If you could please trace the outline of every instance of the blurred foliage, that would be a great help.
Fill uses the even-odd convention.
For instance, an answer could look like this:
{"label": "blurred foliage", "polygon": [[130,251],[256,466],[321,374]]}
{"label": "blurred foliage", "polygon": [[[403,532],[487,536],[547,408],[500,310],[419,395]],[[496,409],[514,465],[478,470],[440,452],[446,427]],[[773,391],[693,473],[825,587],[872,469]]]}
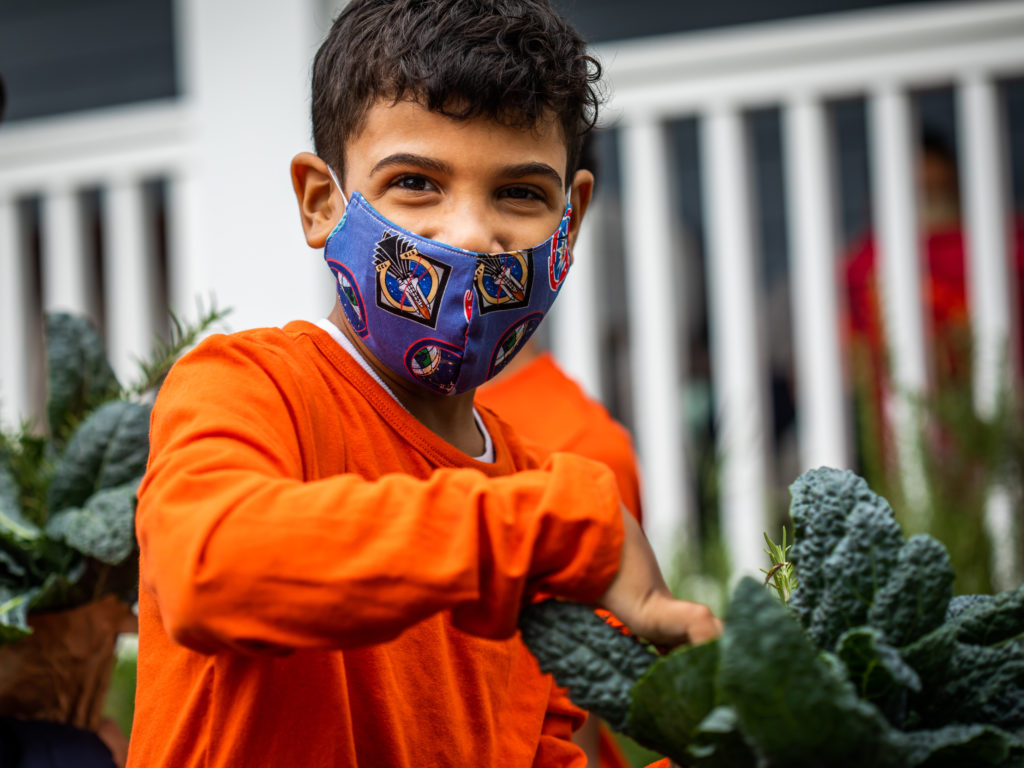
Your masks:
{"label": "blurred foliage", "polygon": [[945,543],[957,575],[954,590],[960,594],[986,593],[1021,582],[1021,556],[1024,550],[1024,527],[1014,514],[1013,547],[1017,560],[1012,571],[996,574],[991,536],[984,518],[993,487],[1007,494],[1013,509],[1020,509],[1024,500],[1024,396],[1007,375],[1002,377],[1003,384],[991,415],[979,415],[975,402],[970,361],[974,358],[969,340],[956,339],[956,354],[946,353],[947,366],[939,366],[933,391],[909,399],[914,416],[913,441],[920,457],[923,486],[918,493],[907,489],[907,472],[901,463],[895,435],[885,416],[871,368],[862,364],[866,357],[854,357],[857,448],[861,472],[873,488],[890,501],[907,533],[928,533]]}

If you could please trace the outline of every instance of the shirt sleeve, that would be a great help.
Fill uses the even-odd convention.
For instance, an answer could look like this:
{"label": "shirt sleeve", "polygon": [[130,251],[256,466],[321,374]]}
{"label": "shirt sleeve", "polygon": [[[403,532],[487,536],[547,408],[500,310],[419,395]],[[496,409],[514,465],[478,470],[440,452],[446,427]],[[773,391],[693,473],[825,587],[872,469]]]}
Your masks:
{"label": "shirt sleeve", "polygon": [[596,463],[569,455],[553,454],[541,468],[494,479],[472,469],[438,469],[425,479],[395,472],[372,481],[351,473],[304,482],[304,448],[295,423],[301,422],[302,393],[287,375],[277,376],[250,353],[222,344],[204,344],[176,365],[162,389],[152,416],[150,465],[140,490],[136,523],[141,551],[141,584],[154,595],[167,633],[176,641],[203,653],[228,648],[246,652],[312,648],[340,648],[384,642],[436,612],[450,610],[455,627],[486,637],[511,638],[524,595],[539,590],[577,601],[591,602],[605,590],[618,568],[623,533],[613,474]]}

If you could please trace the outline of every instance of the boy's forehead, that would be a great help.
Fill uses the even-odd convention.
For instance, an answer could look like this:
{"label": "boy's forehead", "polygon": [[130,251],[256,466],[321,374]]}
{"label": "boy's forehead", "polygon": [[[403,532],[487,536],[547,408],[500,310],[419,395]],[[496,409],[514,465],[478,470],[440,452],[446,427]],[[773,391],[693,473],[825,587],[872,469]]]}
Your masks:
{"label": "boy's forehead", "polygon": [[350,135],[345,145],[346,168],[354,158],[352,151],[383,156],[396,151],[411,151],[476,156],[480,159],[492,159],[496,162],[546,162],[564,175],[568,152],[563,128],[555,113],[549,111],[533,126],[519,126],[486,116],[458,119],[428,109],[417,101],[410,99],[399,100],[381,99],[370,105],[357,131]]}

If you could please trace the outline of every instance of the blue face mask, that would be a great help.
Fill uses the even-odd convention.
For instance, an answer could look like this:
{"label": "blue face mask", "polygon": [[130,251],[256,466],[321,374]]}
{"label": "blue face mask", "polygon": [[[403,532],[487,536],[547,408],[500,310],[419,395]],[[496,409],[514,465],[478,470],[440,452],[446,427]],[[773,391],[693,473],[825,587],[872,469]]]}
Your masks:
{"label": "blue face mask", "polygon": [[524,346],[536,330],[557,295],[572,261],[567,240],[572,206],[567,203],[559,227],[551,237],[535,247],[507,253],[477,253],[418,236],[383,217],[356,191],[347,202],[344,214],[327,239],[323,256],[336,277],[339,300],[350,326],[376,358],[391,371],[420,386],[444,395],[470,391],[499,373]]}

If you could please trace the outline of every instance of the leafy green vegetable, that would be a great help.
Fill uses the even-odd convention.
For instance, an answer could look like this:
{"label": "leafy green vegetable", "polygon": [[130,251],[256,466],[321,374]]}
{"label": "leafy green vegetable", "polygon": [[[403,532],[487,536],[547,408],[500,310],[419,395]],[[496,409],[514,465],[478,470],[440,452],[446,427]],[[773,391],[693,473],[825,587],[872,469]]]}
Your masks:
{"label": "leafy green vegetable", "polygon": [[136,481],[125,485],[101,490],[91,496],[83,507],[66,509],[54,515],[47,524],[46,534],[55,540],[63,542],[79,552],[109,565],[115,565],[123,561],[135,551],[134,521]]}
{"label": "leafy green vegetable", "polygon": [[185,325],[174,317],[171,340],[157,343],[153,357],[140,365],[142,379],[128,391],[123,390],[114,376],[98,333],[85,319],[56,313],[46,317],[47,367],[48,372],[47,427],[41,435],[24,423],[16,434],[0,433],[0,645],[15,641],[31,631],[27,618],[30,612],[70,608],[111,594],[128,603],[137,598],[138,564],[134,530],[135,490],[146,467],[151,396],[177,357],[225,313],[211,307],[195,325]]}
{"label": "leafy green vegetable", "polygon": [[58,464],[49,489],[48,504],[50,510],[60,510],[83,505],[89,497],[100,490],[121,485],[141,475],[145,470],[149,447],[148,434],[151,405],[126,401],[112,401],[101,406],[82,423],[71,438]]}
{"label": "leafy green vegetable", "polygon": [[[637,741],[666,754],[683,754],[690,736],[708,718],[715,706],[714,674],[718,666],[719,656],[718,642],[714,641],[700,645],[680,648],[657,660],[633,687],[628,723],[629,733]],[[717,720],[707,727],[715,727]]]}
{"label": "leafy green vegetable", "polygon": [[18,592],[0,584],[0,644],[15,641],[31,633],[31,630],[27,623],[27,617],[30,604],[38,592],[38,589]]}
{"label": "leafy green vegetable", "polygon": [[[795,538],[790,555],[799,584],[787,605],[754,579],[740,581],[729,605],[722,638],[705,645],[675,650],[638,673],[608,662],[605,644],[624,640],[617,631],[602,626],[588,609],[575,613],[569,603],[553,603],[542,627],[531,627],[532,613],[521,615],[524,641],[563,685],[562,667],[544,659],[565,654],[600,660],[591,666],[576,665],[569,695],[641,743],[693,768],[771,768],[889,766],[896,768],[955,766],[1024,767],[1024,586],[995,596],[950,597],[954,575],[945,548],[935,539],[918,535],[905,542],[888,504],[852,473],[822,468],[805,474],[792,485]],[[785,550],[768,544],[773,564],[784,562]],[[628,688],[633,702],[623,723],[621,703]],[[588,686],[615,691],[614,697],[592,696]],[[584,632],[578,623],[585,614],[590,622]],[[606,697],[614,702],[614,711],[605,713]]]}
{"label": "leafy green vegetable", "polygon": [[613,728],[623,730],[628,719],[631,687],[656,659],[656,655],[630,637],[610,628],[591,610],[582,605],[552,601],[546,601],[524,607],[520,623],[524,641],[533,649],[542,670],[554,674],[560,685],[569,689],[574,701],[583,708],[601,713]]}
{"label": "leafy green vegetable", "polygon": [[726,627],[721,640],[721,662],[717,678],[723,701],[735,707],[744,733],[771,764],[795,766],[899,766],[901,758],[887,738],[887,725],[877,710],[858,698],[853,685],[836,674],[835,667],[824,661],[820,652],[776,600],[758,582],[748,578],[739,583],[726,614]]}
{"label": "leafy green vegetable", "polygon": [[45,319],[48,397],[47,402],[47,418],[52,432],[59,441],[66,438],[67,434],[87,412],[120,393],[120,388],[106,355],[103,343],[94,327],[84,317],[63,313],[48,313]]}

